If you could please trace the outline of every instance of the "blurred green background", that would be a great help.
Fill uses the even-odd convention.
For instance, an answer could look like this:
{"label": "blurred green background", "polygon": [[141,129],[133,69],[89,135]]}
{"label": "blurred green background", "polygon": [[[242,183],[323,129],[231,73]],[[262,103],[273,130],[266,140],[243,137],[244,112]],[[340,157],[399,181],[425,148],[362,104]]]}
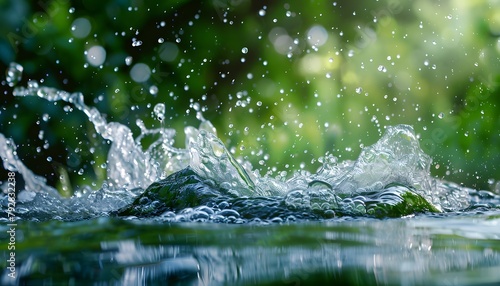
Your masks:
{"label": "blurred green background", "polygon": [[[24,67],[22,86],[31,78],[45,85],[73,92],[83,92],[87,105],[96,106],[111,121],[123,122],[139,135],[135,122],[139,117],[150,127],[160,127],[152,112],[154,104],[162,102],[168,107],[164,125],[178,131],[177,146],[184,146],[183,127],[198,124],[193,107],[200,106],[204,116],[216,126],[219,136],[236,156],[249,160],[262,174],[303,169],[314,171],[319,167],[317,159],[328,152],[344,160],[357,158],[362,147],[375,143],[387,125],[411,124],[420,136],[422,147],[433,159],[432,174],[475,188],[489,189],[499,179],[500,145],[500,1],[430,1],[259,1],[239,0],[189,1],[94,0],[74,1],[65,0],[35,1],[0,0],[0,58],[2,71],[14,60]],[[11,88],[3,77],[0,116],[0,131],[19,145],[18,153],[28,167],[66,193],[84,185],[100,186],[105,177],[105,155],[109,144],[97,135],[82,113],[61,102],[54,104],[35,98],[13,98]]]}

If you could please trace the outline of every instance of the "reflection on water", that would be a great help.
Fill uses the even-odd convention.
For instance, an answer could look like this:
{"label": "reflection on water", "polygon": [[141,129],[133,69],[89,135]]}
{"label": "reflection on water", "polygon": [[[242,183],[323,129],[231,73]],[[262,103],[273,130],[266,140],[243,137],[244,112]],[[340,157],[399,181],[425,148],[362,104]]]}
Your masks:
{"label": "reflection on water", "polygon": [[[100,189],[84,187],[69,199],[63,198],[41,178],[34,175],[17,157],[14,142],[0,134],[0,156],[8,170],[22,175],[26,185],[19,193],[16,208],[16,280],[9,277],[6,251],[2,257],[2,285],[82,284],[143,285],[149,284],[208,285],[297,285],[322,284],[335,281],[340,285],[479,285],[500,283],[500,217],[498,213],[500,196],[490,192],[473,190],[432,177],[429,171],[431,160],[421,149],[413,128],[407,125],[388,127],[379,142],[363,148],[358,160],[340,162],[331,155],[321,159],[324,165],[315,173],[300,171],[287,178],[262,176],[246,162],[236,160],[216,135],[213,126],[200,115],[200,128],[186,127],[187,144],[185,148],[173,147],[174,131],[169,129],[147,130],[142,122],[137,122],[143,133],[134,139],[129,127],[109,121],[96,108],[85,105],[82,95],[40,86],[32,80],[26,88],[16,88],[16,96],[38,96],[50,101],[66,101],[85,113],[101,136],[114,142],[108,154],[108,179]],[[144,151],[140,143],[142,136],[159,133],[161,137]],[[0,238],[9,238],[5,223],[1,227]],[[6,212],[1,210],[0,221],[7,222]],[[162,104],[154,111],[162,117]],[[110,218],[110,214],[121,215],[122,219]],[[7,195],[0,202],[6,206]]]}
{"label": "reflection on water", "polygon": [[482,285],[500,282],[500,215],[490,212],[482,214],[451,214],[441,217],[419,216],[409,219],[395,219],[385,220],[345,218],[318,223],[300,223],[280,225],[236,225],[193,223],[177,224],[162,224],[149,221],[128,221],[105,218],[71,223],[66,222],[26,223],[19,224],[18,239],[19,277],[15,282],[7,276],[7,271],[3,272],[2,285],[21,284],[40,285],[44,283],[55,284],[70,284],[101,283],[123,285],[163,284],[184,285],[252,285],[256,283],[274,285],[297,285],[335,281],[344,285]]}

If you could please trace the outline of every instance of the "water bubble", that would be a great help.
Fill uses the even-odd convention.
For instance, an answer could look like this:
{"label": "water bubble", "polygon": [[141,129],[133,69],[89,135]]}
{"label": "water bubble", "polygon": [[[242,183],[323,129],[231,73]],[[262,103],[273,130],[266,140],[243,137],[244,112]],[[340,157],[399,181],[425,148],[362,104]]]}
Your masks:
{"label": "water bubble", "polygon": [[161,43],[159,44],[164,43],[164,39],[163,38],[159,38],[158,41],[158,43]]}
{"label": "water bubble", "polygon": [[248,48],[247,47],[243,47],[241,50],[241,51],[243,54],[247,54],[248,52]]}
{"label": "water bubble", "polygon": [[165,105],[163,103],[159,103],[157,104],[156,104],[153,110],[155,115],[159,121],[163,121],[165,117]]}
{"label": "water bubble", "polygon": [[261,16],[265,16],[266,12],[266,10],[262,9],[259,10],[259,15]]}
{"label": "water bubble", "polygon": [[355,90],[355,91],[357,94],[361,94],[363,90],[362,87],[357,87]]}
{"label": "water bubble", "polygon": [[6,72],[6,78],[8,85],[12,87],[14,86],[21,80],[22,76],[23,68],[24,67],[19,64],[14,62],[11,62]]}
{"label": "water bubble", "polygon": [[70,7],[72,8],[69,8],[69,13],[72,14],[75,12],[75,8],[74,7]]}
{"label": "water bubble", "polygon": [[442,112],[438,114],[438,118],[440,119],[444,118],[445,114]]}
{"label": "water bubble", "polygon": [[133,60],[132,56],[127,56],[125,59],[125,63],[128,67],[129,66],[131,65]]}

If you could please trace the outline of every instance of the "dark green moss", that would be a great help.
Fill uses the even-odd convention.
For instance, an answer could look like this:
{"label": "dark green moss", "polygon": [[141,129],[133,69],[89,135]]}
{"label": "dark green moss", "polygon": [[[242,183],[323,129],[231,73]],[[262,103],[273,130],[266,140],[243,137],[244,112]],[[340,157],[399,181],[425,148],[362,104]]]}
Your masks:
{"label": "dark green moss", "polygon": [[417,213],[432,212],[441,212],[438,208],[428,201],[422,196],[417,193],[414,188],[396,183],[393,183],[386,186],[381,194],[380,194],[378,199],[373,201],[371,204],[367,204],[367,214],[380,218],[387,217],[400,217]]}
{"label": "dark green moss", "polygon": [[196,174],[192,169],[188,167],[171,175],[164,179],[153,183],[147,188],[143,194],[136,198],[132,204],[117,211],[117,215],[126,216],[130,215],[139,216],[152,216],[159,215],[167,211],[177,211],[185,208],[198,206],[230,199],[230,195],[224,194],[224,191],[210,184],[205,180]]}

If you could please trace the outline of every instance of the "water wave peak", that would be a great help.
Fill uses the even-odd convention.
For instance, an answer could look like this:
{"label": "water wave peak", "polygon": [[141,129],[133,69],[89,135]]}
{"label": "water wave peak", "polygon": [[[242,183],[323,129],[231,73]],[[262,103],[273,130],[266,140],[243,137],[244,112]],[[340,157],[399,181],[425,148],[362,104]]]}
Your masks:
{"label": "water wave peak", "polygon": [[[288,178],[264,176],[253,170],[250,163],[235,159],[218,137],[212,124],[199,113],[196,117],[201,121],[200,128],[185,126],[186,148],[174,148],[175,130],[165,128],[147,129],[141,119],[136,122],[142,133],[134,139],[130,128],[117,122],[107,122],[104,115],[95,108],[85,105],[82,93],[70,93],[41,85],[31,80],[27,87],[15,87],[14,96],[37,96],[50,101],[66,101],[85,113],[99,135],[112,142],[107,159],[107,179],[102,188],[95,190],[85,187],[71,199],[60,198],[55,191],[23,165],[20,159],[15,156],[15,144],[11,141],[0,135],[1,156],[7,169],[21,173],[27,183],[26,190],[31,192],[32,205],[25,208],[27,213],[34,208],[38,217],[46,217],[39,212],[57,213],[57,208],[64,208],[63,213],[70,217],[77,212],[79,218],[111,212],[120,215],[149,216],[160,215],[165,218],[186,220],[186,215],[179,217],[180,213],[199,218],[199,208],[204,209],[202,219],[210,221],[220,221],[221,217],[235,217],[228,221],[262,219],[281,221],[291,219],[322,219],[347,215],[353,216],[398,217],[420,212],[456,211],[467,208],[470,203],[469,189],[431,177],[430,170],[432,160],[420,147],[418,138],[410,125],[388,126],[379,141],[362,149],[357,161],[340,161],[330,154],[320,159],[323,165],[314,173],[297,171]],[[145,149],[141,144],[141,139],[150,134],[159,134],[159,138]],[[164,104],[159,104],[153,108],[159,119],[164,120]],[[43,192],[36,200],[34,191]],[[94,202],[100,199],[107,202],[100,204]]]}

